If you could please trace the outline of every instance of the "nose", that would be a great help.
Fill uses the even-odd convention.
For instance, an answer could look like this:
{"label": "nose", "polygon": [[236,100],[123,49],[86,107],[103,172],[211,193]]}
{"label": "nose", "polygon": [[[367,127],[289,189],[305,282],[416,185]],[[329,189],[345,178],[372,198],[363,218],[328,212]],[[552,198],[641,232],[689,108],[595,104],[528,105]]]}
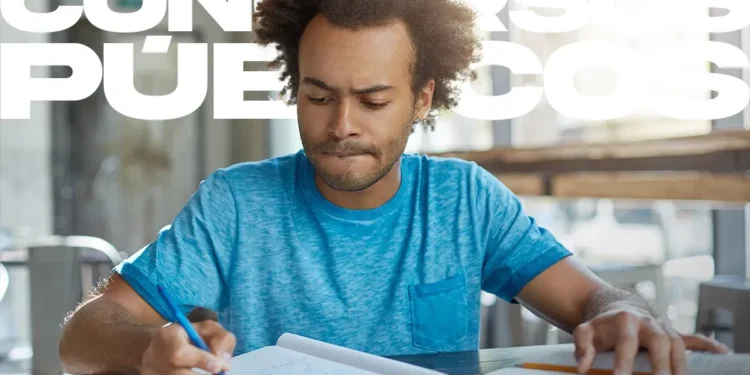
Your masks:
{"label": "nose", "polygon": [[359,131],[352,121],[353,113],[352,106],[349,99],[343,99],[335,102],[335,114],[330,125],[329,135],[338,139],[345,139],[358,136],[359,135]]}

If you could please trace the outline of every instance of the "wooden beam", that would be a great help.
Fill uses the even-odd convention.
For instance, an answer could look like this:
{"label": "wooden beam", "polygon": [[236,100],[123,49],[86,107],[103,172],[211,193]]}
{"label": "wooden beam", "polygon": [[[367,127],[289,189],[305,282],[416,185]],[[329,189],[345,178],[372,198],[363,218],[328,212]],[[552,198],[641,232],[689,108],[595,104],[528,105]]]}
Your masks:
{"label": "wooden beam", "polygon": [[543,196],[549,194],[549,190],[545,184],[545,179],[542,175],[522,174],[496,174],[495,176],[510,190],[517,195],[534,196]]}
{"label": "wooden beam", "polygon": [[433,154],[437,156],[454,157],[473,161],[494,173],[561,173],[603,171],[702,171],[720,173],[750,170],[750,130],[709,133],[705,135],[676,138],[610,143],[577,144],[538,148],[502,148],[485,151],[453,152]]}
{"label": "wooden beam", "polygon": [[529,148],[500,148],[487,151],[465,152],[451,152],[443,154],[463,158],[467,157],[478,162],[488,162],[501,160],[510,163],[525,163],[546,160],[599,159],[621,159],[651,157],[678,156],[701,154],[708,154],[716,152],[750,149],[750,131],[742,130],[738,131],[722,131],[701,135],[685,137],[622,142],[600,143],[585,143],[556,145],[551,147]]}
{"label": "wooden beam", "polygon": [[728,131],[689,137],[600,144],[585,144],[565,145],[543,148],[509,148],[475,152],[457,152],[434,154],[438,156],[453,157],[474,161],[492,173],[518,196],[546,196],[556,198],[586,197],[595,198],[630,199],[701,200],[733,203],[738,202],[750,202],[750,131]]}
{"label": "wooden beam", "polygon": [[683,173],[620,173],[580,173],[554,176],[552,180],[550,195],[554,197],[580,197],[603,198],[639,199],[690,200],[720,201],[727,202],[750,202],[750,176],[737,174]]}

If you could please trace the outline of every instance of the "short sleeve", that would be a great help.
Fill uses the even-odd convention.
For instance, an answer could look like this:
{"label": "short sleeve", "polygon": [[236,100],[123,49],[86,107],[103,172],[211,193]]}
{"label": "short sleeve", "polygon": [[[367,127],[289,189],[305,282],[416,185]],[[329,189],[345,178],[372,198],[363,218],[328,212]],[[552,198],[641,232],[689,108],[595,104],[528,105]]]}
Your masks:
{"label": "short sleeve", "polygon": [[225,274],[233,251],[237,228],[237,216],[234,199],[230,187],[219,169],[201,182],[198,189],[192,196],[170,225],[162,229],[155,240],[119,265],[113,270],[122,276],[139,295],[167,320],[173,320],[172,315],[157,290],[157,285],[162,285],[175,298],[185,314],[196,308],[200,307],[219,312],[226,308],[228,301]]}
{"label": "short sleeve", "polygon": [[484,213],[487,226],[487,234],[482,277],[482,289],[508,302],[516,303],[515,298],[522,288],[538,275],[561,260],[571,255],[570,251],[557,241],[555,237],[524,212],[520,199],[509,190],[501,181],[479,166],[479,174],[481,202],[480,212]]}

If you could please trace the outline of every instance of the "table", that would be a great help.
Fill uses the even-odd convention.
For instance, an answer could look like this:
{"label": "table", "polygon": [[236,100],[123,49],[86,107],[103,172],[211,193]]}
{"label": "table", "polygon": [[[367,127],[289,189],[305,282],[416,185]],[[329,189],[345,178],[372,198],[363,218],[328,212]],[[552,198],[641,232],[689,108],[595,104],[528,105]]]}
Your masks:
{"label": "table", "polygon": [[482,375],[503,368],[515,366],[522,363],[524,357],[552,350],[568,350],[572,353],[574,349],[572,344],[561,344],[557,345],[535,346],[506,348],[484,349],[475,351],[397,356],[389,356],[388,358],[434,370],[450,375]]}
{"label": "table", "polygon": [[[434,354],[397,356],[387,357],[392,359],[445,373],[449,375],[482,375],[503,368],[513,366],[520,363],[523,356],[541,351],[548,351],[552,348],[559,347],[564,348],[569,346],[572,351],[572,345],[567,344],[559,345],[535,346],[495,349],[484,349],[468,352],[454,352]],[[27,375],[24,371],[18,370],[14,372],[4,371],[0,362],[0,375]]]}
{"label": "table", "polygon": [[[500,369],[516,366],[523,362],[534,362],[540,358],[547,357],[573,356],[574,350],[573,344],[560,344],[554,345],[519,347],[496,349],[482,349],[477,351],[420,355],[392,356],[388,358],[434,370],[450,375],[484,375]],[[735,354],[727,363],[723,358],[721,364],[732,366],[721,373],[726,374],[750,374],[750,355],[744,354]],[[645,352],[639,355],[646,359],[649,358]]]}

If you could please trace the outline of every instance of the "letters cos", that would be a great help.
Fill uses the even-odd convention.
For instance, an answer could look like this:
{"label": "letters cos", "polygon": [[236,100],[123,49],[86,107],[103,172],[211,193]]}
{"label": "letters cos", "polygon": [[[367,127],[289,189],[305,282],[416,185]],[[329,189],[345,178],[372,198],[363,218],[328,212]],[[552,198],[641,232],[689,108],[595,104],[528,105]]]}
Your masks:
{"label": "letters cos", "polygon": [[[535,74],[545,76],[542,87],[515,87],[508,94],[497,96],[477,95],[467,82],[462,88],[462,98],[455,111],[468,118],[498,120],[519,117],[531,111],[545,95],[550,105],[564,116],[585,120],[607,120],[626,116],[644,104],[667,117],[688,120],[706,120],[727,117],[742,111],[750,101],[750,86],[740,79],[726,75],[707,73],[689,75],[676,69],[680,61],[709,61],[723,68],[750,68],[747,52],[729,44],[707,41],[682,45],[668,44],[646,62],[628,47],[603,42],[585,41],[569,44],[554,52],[544,65],[530,49],[519,44],[499,41],[483,41],[483,61],[475,65],[498,65],[506,67],[516,74]],[[170,95],[150,96],[138,93],[133,86],[133,44],[105,43],[102,62],[94,51],[83,45],[70,43],[3,43],[0,47],[0,119],[29,119],[32,101],[76,101],[92,95],[102,82],[106,98],[115,110],[126,116],[147,120],[163,120],[183,117],[197,110],[206,98],[208,86],[208,45],[204,43],[179,43],[177,47],[178,63],[178,86]],[[25,8],[24,0],[1,0],[0,11],[9,25],[22,31],[42,33],[58,32],[73,26],[84,14],[94,26],[110,32],[129,33],[148,31],[167,19],[169,32],[193,31],[193,2],[184,0],[144,0],[141,10],[129,13],[117,13],[104,0],[83,0],[83,5],[63,6],[49,13],[34,13]],[[243,61],[272,61],[276,55],[275,47],[246,43],[213,44],[213,67],[214,117],[218,119],[289,119],[297,117],[295,109],[278,100],[243,101],[244,91],[278,91],[283,84],[278,79],[278,72],[245,72]],[[542,16],[530,10],[509,10],[509,19],[519,28],[533,32],[545,33],[573,31],[597,20],[616,24],[625,29],[643,26],[643,22],[629,22],[613,12],[613,0],[513,0],[519,5],[560,9],[562,14],[552,17]],[[650,10],[655,25],[676,21],[702,32],[727,32],[747,28],[750,23],[750,0],[705,0],[696,5],[704,8],[706,14],[679,12],[691,7],[682,0],[658,0],[663,12]],[[197,0],[207,13],[227,32],[252,32],[253,0]],[[584,96],[577,92],[573,78],[580,69],[591,65],[604,65],[617,71],[618,84],[615,92],[605,96]],[[508,31],[497,15],[508,4],[508,0],[470,0],[480,14],[479,25],[483,31]],[[73,72],[67,79],[30,78],[31,66],[70,66]],[[141,53],[166,53],[170,47],[171,36],[153,35],[146,38]],[[695,89],[718,92],[714,99],[686,99],[664,94],[673,89]],[[708,6],[729,10],[723,16],[709,17]]]}

